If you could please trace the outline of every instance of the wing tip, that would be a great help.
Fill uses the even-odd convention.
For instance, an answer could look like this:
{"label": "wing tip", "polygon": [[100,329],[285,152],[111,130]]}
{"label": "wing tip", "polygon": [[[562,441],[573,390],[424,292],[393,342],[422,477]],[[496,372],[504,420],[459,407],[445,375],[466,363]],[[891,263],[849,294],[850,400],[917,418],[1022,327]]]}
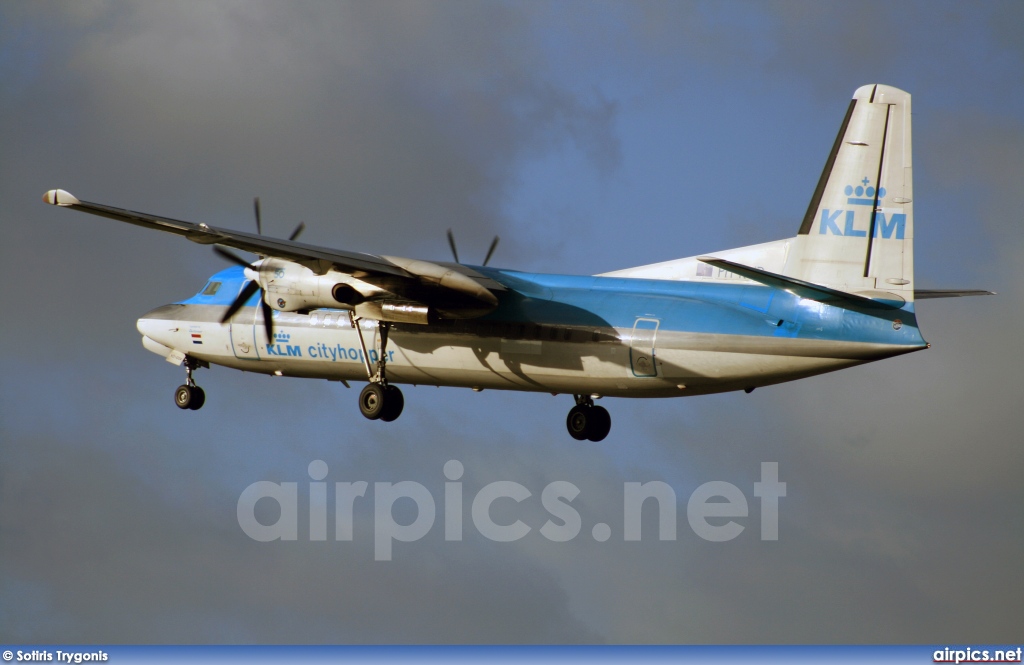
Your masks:
{"label": "wing tip", "polygon": [[949,290],[915,289],[914,294],[915,300],[933,299],[952,298],[956,297],[975,296],[998,295],[996,291],[973,289],[953,289]]}
{"label": "wing tip", "polygon": [[67,191],[60,189],[53,189],[48,191],[43,195],[42,199],[45,203],[64,207],[79,204],[79,200]]}

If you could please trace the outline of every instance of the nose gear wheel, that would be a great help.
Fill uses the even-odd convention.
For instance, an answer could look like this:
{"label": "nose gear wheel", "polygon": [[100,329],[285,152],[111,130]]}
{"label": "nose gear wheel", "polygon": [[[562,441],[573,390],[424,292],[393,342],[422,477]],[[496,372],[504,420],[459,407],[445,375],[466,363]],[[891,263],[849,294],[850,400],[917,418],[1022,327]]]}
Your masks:
{"label": "nose gear wheel", "polygon": [[181,409],[186,410],[198,410],[205,404],[205,391],[196,384],[192,376],[193,370],[203,365],[203,363],[189,356],[185,356],[184,364],[186,371],[186,383],[180,386],[176,389],[174,398],[176,406]]}

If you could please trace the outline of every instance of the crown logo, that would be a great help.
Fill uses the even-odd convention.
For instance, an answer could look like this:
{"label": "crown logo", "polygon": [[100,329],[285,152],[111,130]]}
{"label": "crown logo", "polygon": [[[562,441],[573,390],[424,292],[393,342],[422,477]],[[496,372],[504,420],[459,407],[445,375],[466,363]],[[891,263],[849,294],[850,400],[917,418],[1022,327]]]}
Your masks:
{"label": "crown logo", "polygon": [[278,332],[274,334],[275,342],[280,343],[286,343],[290,341],[290,334],[285,332]]}
{"label": "crown logo", "polygon": [[[870,181],[866,176],[858,186],[847,185],[843,191],[848,198],[848,204],[853,205],[862,205],[873,206],[875,202],[876,189],[870,185]],[[885,197],[886,191],[884,187],[879,187],[877,191],[877,197],[879,201]]]}

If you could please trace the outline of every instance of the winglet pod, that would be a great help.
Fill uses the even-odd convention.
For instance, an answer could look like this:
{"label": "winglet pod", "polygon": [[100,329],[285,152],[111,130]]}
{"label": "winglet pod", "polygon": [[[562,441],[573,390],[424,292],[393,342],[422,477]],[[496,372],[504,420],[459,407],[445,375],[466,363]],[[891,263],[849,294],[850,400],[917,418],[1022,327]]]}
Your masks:
{"label": "winglet pod", "polygon": [[46,191],[43,197],[43,201],[48,204],[66,207],[81,203],[78,199],[65,190],[57,189]]}

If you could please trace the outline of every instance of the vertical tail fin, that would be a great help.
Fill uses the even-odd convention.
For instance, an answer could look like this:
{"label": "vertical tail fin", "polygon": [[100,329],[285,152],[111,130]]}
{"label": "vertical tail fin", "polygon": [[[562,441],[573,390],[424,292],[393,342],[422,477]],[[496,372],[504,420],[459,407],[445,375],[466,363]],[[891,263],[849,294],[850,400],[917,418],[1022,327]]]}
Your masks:
{"label": "vertical tail fin", "polygon": [[873,298],[886,298],[886,294],[896,295],[906,301],[913,301],[913,209],[911,145],[911,96],[902,90],[882,85],[866,85],[856,91],[787,259],[784,275]]}

